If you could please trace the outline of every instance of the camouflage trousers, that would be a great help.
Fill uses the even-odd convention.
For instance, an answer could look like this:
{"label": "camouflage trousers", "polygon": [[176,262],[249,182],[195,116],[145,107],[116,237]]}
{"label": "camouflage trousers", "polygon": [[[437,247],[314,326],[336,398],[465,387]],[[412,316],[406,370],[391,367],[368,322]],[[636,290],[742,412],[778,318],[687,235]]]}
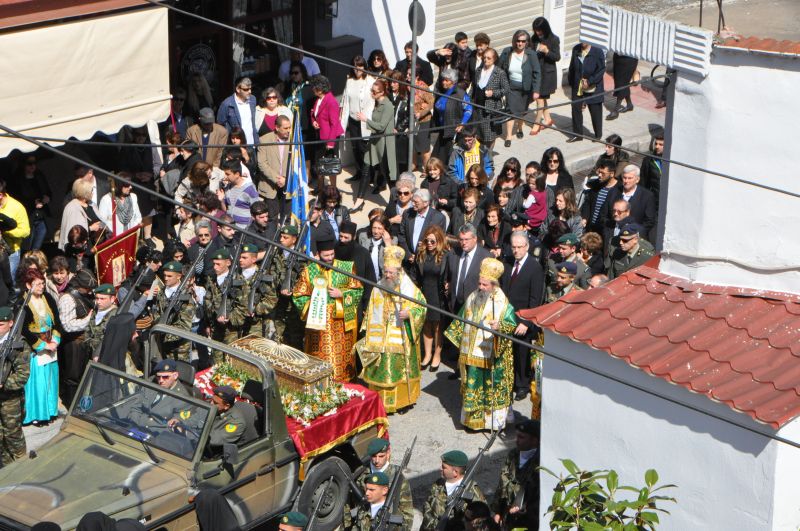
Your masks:
{"label": "camouflage trousers", "polygon": [[22,408],[23,401],[21,396],[4,399],[0,401],[0,456],[2,460],[2,465],[5,466],[22,457],[26,454],[26,443],[22,428],[23,413]]}
{"label": "camouflage trousers", "polygon": [[[211,339],[225,344],[230,345],[239,338],[239,333],[238,331],[227,326],[219,325],[212,328],[212,332]],[[221,351],[214,349],[211,350],[212,363],[216,365],[225,361],[225,354]]]}
{"label": "camouflage trousers", "polygon": [[190,355],[191,343],[188,341],[167,341],[163,342],[162,355],[165,359],[173,359],[187,362],[188,364],[190,361]]}
{"label": "camouflage trousers", "polygon": [[305,325],[300,316],[290,297],[280,296],[275,311],[275,335],[274,340],[302,351],[304,346],[305,334]]}

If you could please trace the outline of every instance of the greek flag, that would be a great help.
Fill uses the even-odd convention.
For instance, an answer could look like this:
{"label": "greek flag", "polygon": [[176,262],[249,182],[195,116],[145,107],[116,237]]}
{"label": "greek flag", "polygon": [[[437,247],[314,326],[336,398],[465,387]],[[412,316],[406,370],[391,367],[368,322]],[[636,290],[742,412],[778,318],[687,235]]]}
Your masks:
{"label": "greek flag", "polygon": [[301,129],[299,112],[295,109],[293,119],[293,125],[292,146],[289,173],[287,183],[286,193],[291,201],[291,222],[298,227],[303,241],[299,242],[299,250],[311,256],[311,248],[310,229],[302,230],[308,221],[308,202],[309,192],[302,133]]}

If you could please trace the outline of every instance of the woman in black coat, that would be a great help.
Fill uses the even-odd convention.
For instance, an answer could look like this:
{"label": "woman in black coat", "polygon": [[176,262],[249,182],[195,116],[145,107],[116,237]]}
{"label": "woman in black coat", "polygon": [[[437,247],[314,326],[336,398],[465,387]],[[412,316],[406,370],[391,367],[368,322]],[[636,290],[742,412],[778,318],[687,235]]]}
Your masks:
{"label": "woman in black coat", "polygon": [[[607,120],[613,120],[617,118],[620,113],[628,112],[633,110],[634,106],[631,99],[631,90],[628,86],[632,81],[638,66],[638,59],[636,58],[614,53],[613,60],[613,75],[615,88],[614,95],[617,100],[613,111],[607,116]],[[623,100],[627,103],[626,107],[620,106]],[[626,86],[625,88],[616,88]]]}
{"label": "woman in black coat", "polygon": [[527,111],[531,98],[538,99],[541,82],[541,76],[539,59],[534,51],[527,46],[531,38],[525,30],[517,30],[512,39],[512,45],[504,49],[500,57],[499,66],[508,74],[509,84],[509,91],[507,95],[508,110],[519,119],[506,121],[504,147],[510,147],[512,134],[517,131],[516,135],[520,140],[523,136],[521,119]]}
{"label": "woman in black coat", "polygon": [[[563,153],[557,147],[551,147],[546,150],[543,155],[541,165],[541,171],[545,173],[546,177],[546,186],[552,193],[552,197],[555,198],[555,192],[563,188],[568,188],[574,190],[574,185],[573,178],[566,168]],[[548,208],[552,208],[552,204],[549,202],[550,194],[548,194]]]}
{"label": "woman in black coat", "polygon": [[533,22],[533,33],[531,41],[531,46],[536,52],[539,60],[542,77],[539,96],[536,100],[537,108],[535,119],[535,124],[531,130],[530,134],[535,135],[542,129],[541,124],[552,127],[553,123],[547,104],[549,97],[556,91],[558,77],[556,64],[561,58],[559,37],[552,33],[549,23],[545,17],[537,17]]}
{"label": "woman in black coat", "polygon": [[506,72],[497,65],[498,59],[498,53],[492,48],[487,48],[484,52],[481,67],[476,70],[475,79],[472,85],[471,98],[478,105],[485,106],[486,110],[476,106],[476,119],[480,134],[480,140],[491,152],[498,132],[496,125],[498,116],[494,115],[491,111],[496,110],[501,110],[503,106],[503,98],[508,96],[509,90],[509,82]]}

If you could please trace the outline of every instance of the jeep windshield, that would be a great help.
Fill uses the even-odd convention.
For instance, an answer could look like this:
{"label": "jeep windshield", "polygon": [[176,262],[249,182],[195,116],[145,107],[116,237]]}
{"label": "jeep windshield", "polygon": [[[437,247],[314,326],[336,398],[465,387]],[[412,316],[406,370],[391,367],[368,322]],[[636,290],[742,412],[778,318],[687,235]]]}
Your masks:
{"label": "jeep windshield", "polygon": [[84,377],[79,395],[72,412],[73,416],[95,424],[103,438],[112,445],[108,430],[140,442],[149,455],[153,457],[151,447],[165,451],[191,461],[196,455],[202,434],[209,417],[211,405],[123,373],[98,365],[90,364]]}

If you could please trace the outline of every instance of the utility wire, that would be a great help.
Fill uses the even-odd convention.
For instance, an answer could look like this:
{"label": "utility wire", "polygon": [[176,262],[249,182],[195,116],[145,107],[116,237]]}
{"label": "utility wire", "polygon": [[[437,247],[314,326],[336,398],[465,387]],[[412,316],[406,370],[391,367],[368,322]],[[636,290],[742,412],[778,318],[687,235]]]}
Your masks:
{"label": "utility wire", "polygon": [[360,281],[364,285],[368,285],[392,295],[437,312],[443,315],[512,342],[537,351],[569,365],[600,376],[620,384],[680,406],[750,432],[795,448],[800,449],[800,443],[785,438],[775,434],[766,432],[702,409],[680,400],[658,393],[599,370],[566,358],[549,350],[543,346],[535,346],[518,338],[500,332],[427,303],[422,303],[411,297],[344,270],[332,266],[298,251],[292,248],[288,248],[266,237],[246,229],[241,229],[237,226],[200,210],[193,206],[180,203],[173,198],[155,191],[137,182],[113,174],[93,164],[34,139],[0,123],[0,129],[14,136],[67,159],[85,166],[100,174],[118,181],[175,206],[179,206],[195,214],[208,219],[272,246],[295,255],[302,259]]}
{"label": "utility wire", "polygon": [[[395,80],[383,75],[305,50],[217,21],[181,9],[157,0],[144,0],[152,5],[163,7],[186,16],[271,44],[304,54],[347,69],[360,71],[377,78],[411,87],[413,83]],[[664,163],[677,165],[703,173],[720,177],[744,184],[795,197],[800,198],[800,193],[797,193],[730,175],[676,160],[669,160],[663,157],[629,148],[621,148],[625,151],[643,156],[648,156]],[[589,135],[565,130],[554,126],[538,124],[542,127],[551,129],[571,136],[575,136],[605,145],[611,145],[620,150],[620,147]],[[471,103],[472,107],[497,115],[524,122],[528,125],[534,125],[535,121],[498,110],[489,109],[483,105]],[[427,92],[436,96],[462,101],[456,97],[439,93],[433,90],[418,87],[414,84],[415,90]],[[599,93],[579,99],[572,100],[549,107],[553,108],[561,105],[571,105],[597,97]],[[625,85],[628,87],[642,83],[646,80],[667,77],[671,77],[672,73],[649,78],[643,78],[639,81]],[[601,94],[606,94],[614,91],[605,91]]]}

